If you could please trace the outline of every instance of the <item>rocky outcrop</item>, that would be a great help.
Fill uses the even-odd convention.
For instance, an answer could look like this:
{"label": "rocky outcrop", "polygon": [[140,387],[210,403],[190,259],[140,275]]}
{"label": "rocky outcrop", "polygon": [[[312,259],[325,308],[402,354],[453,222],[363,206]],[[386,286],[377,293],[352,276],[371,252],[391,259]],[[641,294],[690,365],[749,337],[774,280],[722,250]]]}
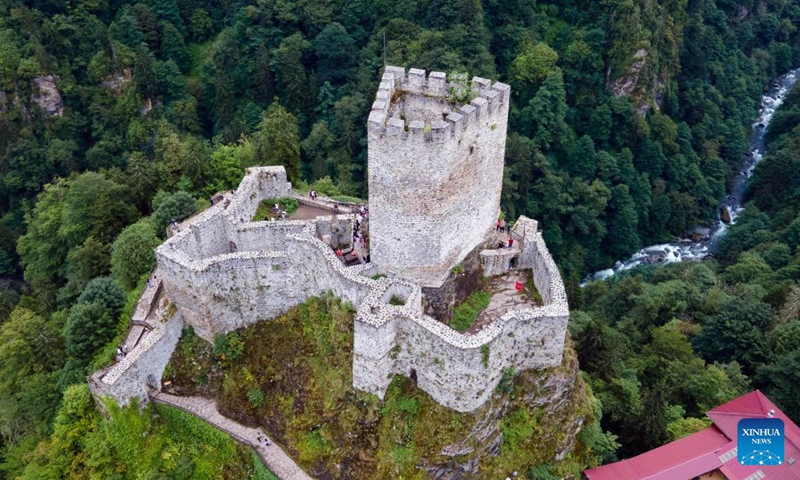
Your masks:
{"label": "rocky outcrop", "polygon": [[122,87],[127,84],[132,80],[132,68],[126,68],[121,72],[113,75],[109,75],[101,82],[101,86],[113,90],[117,94],[121,91]]}
{"label": "rocky outcrop", "polygon": [[39,106],[44,112],[46,116],[62,116],[64,107],[61,94],[58,89],[53,75],[48,75],[37,77],[32,80],[34,91],[31,97],[31,102]]}
{"label": "rocky outcrop", "polygon": [[647,78],[642,78],[644,72],[648,66],[648,51],[645,49],[639,49],[634,53],[632,62],[627,72],[611,82],[608,88],[615,97],[628,96],[632,98],[636,106],[637,112],[641,116],[646,115],[654,105],[656,109],[660,109],[663,99],[665,84],[663,78],[657,77],[653,80],[651,85],[646,85],[649,83]]}

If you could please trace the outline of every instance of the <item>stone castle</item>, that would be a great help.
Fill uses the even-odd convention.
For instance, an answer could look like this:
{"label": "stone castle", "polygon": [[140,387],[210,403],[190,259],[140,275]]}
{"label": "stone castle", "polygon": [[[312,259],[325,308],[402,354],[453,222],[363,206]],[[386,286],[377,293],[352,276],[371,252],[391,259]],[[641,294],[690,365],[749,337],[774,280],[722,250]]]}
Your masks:
{"label": "stone castle", "polygon": [[[453,88],[443,73],[387,67],[369,117],[369,209],[370,263],[346,266],[331,247],[331,234],[338,232],[350,239],[355,215],[339,213],[308,220],[251,221],[261,200],[293,195],[283,167],[251,167],[236,191],[224,194],[214,205],[186,222],[157,250],[157,284],[146,291],[134,316],[134,325],[142,325],[126,357],[89,378],[94,394],[111,396],[124,405],[134,398],[147,399],[148,389],[160,390],[162,374],[184,326],[191,325],[199,336],[213,343],[214,336],[276,317],[313,296],[330,293],[355,305],[353,361],[353,387],[383,397],[393,375],[409,376],[439,403],[463,413],[475,410],[490,397],[506,369],[539,369],[560,366],[569,312],[562,280],[534,220],[522,216],[512,227],[513,248],[498,248],[493,237],[500,207],[506,129],[510,97],[510,86],[475,77],[470,84],[475,97],[461,106],[452,101]],[[461,334],[427,313],[451,310],[456,298],[453,286],[461,266],[472,261],[484,277],[507,275],[510,269],[529,270],[544,305],[523,305],[507,309],[478,331]],[[302,204],[311,200],[296,194]]]}

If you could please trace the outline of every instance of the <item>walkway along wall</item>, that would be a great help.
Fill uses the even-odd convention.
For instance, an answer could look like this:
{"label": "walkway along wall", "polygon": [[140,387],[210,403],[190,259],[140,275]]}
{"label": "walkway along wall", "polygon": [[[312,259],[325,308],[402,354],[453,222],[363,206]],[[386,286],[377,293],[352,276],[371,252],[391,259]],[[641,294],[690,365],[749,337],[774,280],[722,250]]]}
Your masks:
{"label": "walkway along wall", "polygon": [[184,324],[180,313],[176,313],[162,322],[156,322],[154,328],[123,358],[112,366],[98,371],[91,375],[89,379],[89,385],[92,392],[96,397],[111,397],[121,406],[129,404],[133,399],[137,399],[141,403],[148,402],[149,389],[160,391],[162,375],[180,337]]}

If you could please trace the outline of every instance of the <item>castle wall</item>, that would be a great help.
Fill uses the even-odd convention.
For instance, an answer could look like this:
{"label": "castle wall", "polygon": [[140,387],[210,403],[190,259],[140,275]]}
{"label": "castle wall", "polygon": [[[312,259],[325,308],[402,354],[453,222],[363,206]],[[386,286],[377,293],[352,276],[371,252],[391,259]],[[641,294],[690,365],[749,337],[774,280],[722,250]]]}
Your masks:
{"label": "castle wall", "polygon": [[[200,337],[212,342],[217,333],[226,333],[265,320],[276,317],[311,297],[331,291],[337,296],[358,305],[368,288],[370,280],[358,273],[367,266],[345,267],[332,251],[315,236],[316,227],[313,222],[297,221],[257,222],[240,226],[231,238],[240,245],[240,251],[218,255],[208,258],[194,259],[192,254],[167,246],[158,247],[157,255],[167,295],[183,314],[186,322],[192,326]],[[180,235],[194,236],[193,229],[204,229],[214,222],[204,222],[201,228],[191,227]],[[257,251],[242,251],[242,247],[251,250],[262,249]],[[341,224],[346,226],[347,222],[343,218]]]}
{"label": "castle wall", "polygon": [[476,78],[474,83],[478,96],[467,105],[457,106],[446,101],[446,77],[441,72],[432,72],[426,79],[423,71],[412,69],[407,76],[402,69],[387,67],[369,119],[368,128],[371,258],[385,272],[427,286],[439,286],[451,268],[463,259],[490,232],[499,213],[510,90],[507,85]]}
{"label": "castle wall", "polygon": [[413,290],[405,306],[387,305],[393,282],[383,278],[364,299],[358,311],[354,328],[353,379],[354,387],[383,396],[390,382],[392,373],[417,378],[417,385],[431,395],[438,403],[462,412],[472,411],[484,403],[496,388],[505,369],[513,367],[517,370],[551,368],[561,363],[569,313],[561,277],[532,220],[522,217],[516,233],[519,242],[528,247],[527,252],[535,282],[546,305],[535,308],[524,308],[506,313],[478,333],[471,335],[459,333],[432,318],[422,314],[421,304],[417,303],[421,290],[418,285],[406,284]]}
{"label": "castle wall", "polygon": [[226,209],[226,213],[233,224],[247,223],[251,221],[261,200],[269,198],[278,198],[292,196],[291,185],[287,180],[286,171],[281,165],[277,167],[253,167],[248,169],[248,173],[240,184]]}
{"label": "castle wall", "polygon": [[153,389],[160,390],[163,372],[179,339],[184,324],[181,316],[178,312],[165,322],[160,322],[120,361],[109,368],[94,373],[89,379],[90,389],[95,396],[106,397],[112,397],[121,407],[129,404],[135,397],[141,403],[146,402],[148,398],[148,386]]}
{"label": "castle wall", "polygon": [[255,252],[267,250],[278,251],[286,249],[287,242],[286,235],[302,233],[306,226],[306,222],[302,221],[290,221],[272,222],[264,221],[248,223],[238,226],[234,232],[228,238],[236,244],[238,252],[251,251]]}
{"label": "castle wall", "polygon": [[394,311],[388,320],[377,324],[357,318],[355,328],[353,379],[355,387],[378,395],[382,398],[390,382],[392,373],[410,377],[416,376],[418,386],[432,396],[438,403],[462,412],[469,412],[479,407],[490,397],[500,380],[505,369],[513,367],[517,370],[549,368],[558,366],[561,362],[568,319],[567,309],[553,306],[535,309],[528,308],[507,313],[476,335],[460,334],[429,317],[404,311],[402,307],[386,307]]}

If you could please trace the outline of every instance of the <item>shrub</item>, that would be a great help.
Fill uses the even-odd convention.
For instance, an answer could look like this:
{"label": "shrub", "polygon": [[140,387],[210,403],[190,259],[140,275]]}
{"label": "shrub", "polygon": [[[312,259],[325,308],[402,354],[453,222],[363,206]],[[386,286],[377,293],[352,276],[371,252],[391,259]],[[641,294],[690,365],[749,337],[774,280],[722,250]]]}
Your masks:
{"label": "shrub", "polygon": [[262,221],[268,219],[275,214],[270,212],[276,203],[286,212],[288,216],[296,212],[299,207],[299,201],[292,197],[283,197],[279,198],[269,198],[261,201],[253,218],[252,221]]}
{"label": "shrub", "polygon": [[265,394],[260,387],[254,387],[247,390],[246,395],[252,406],[259,407],[263,406],[265,398]]}
{"label": "shrub", "polygon": [[509,393],[513,388],[513,380],[516,374],[516,369],[513,367],[510,367],[503,369],[501,378],[497,386],[497,391],[503,393]]}
{"label": "shrub", "polygon": [[173,194],[169,194],[160,190],[154,198],[152,202],[153,213],[151,220],[158,235],[162,235],[167,225],[174,219],[179,221],[188,217],[197,211],[197,200],[185,191],[178,191]]}
{"label": "shrub", "polygon": [[240,358],[244,351],[244,342],[236,332],[233,332],[228,334],[218,334],[215,336],[214,349],[214,353],[226,360],[234,361]]}

